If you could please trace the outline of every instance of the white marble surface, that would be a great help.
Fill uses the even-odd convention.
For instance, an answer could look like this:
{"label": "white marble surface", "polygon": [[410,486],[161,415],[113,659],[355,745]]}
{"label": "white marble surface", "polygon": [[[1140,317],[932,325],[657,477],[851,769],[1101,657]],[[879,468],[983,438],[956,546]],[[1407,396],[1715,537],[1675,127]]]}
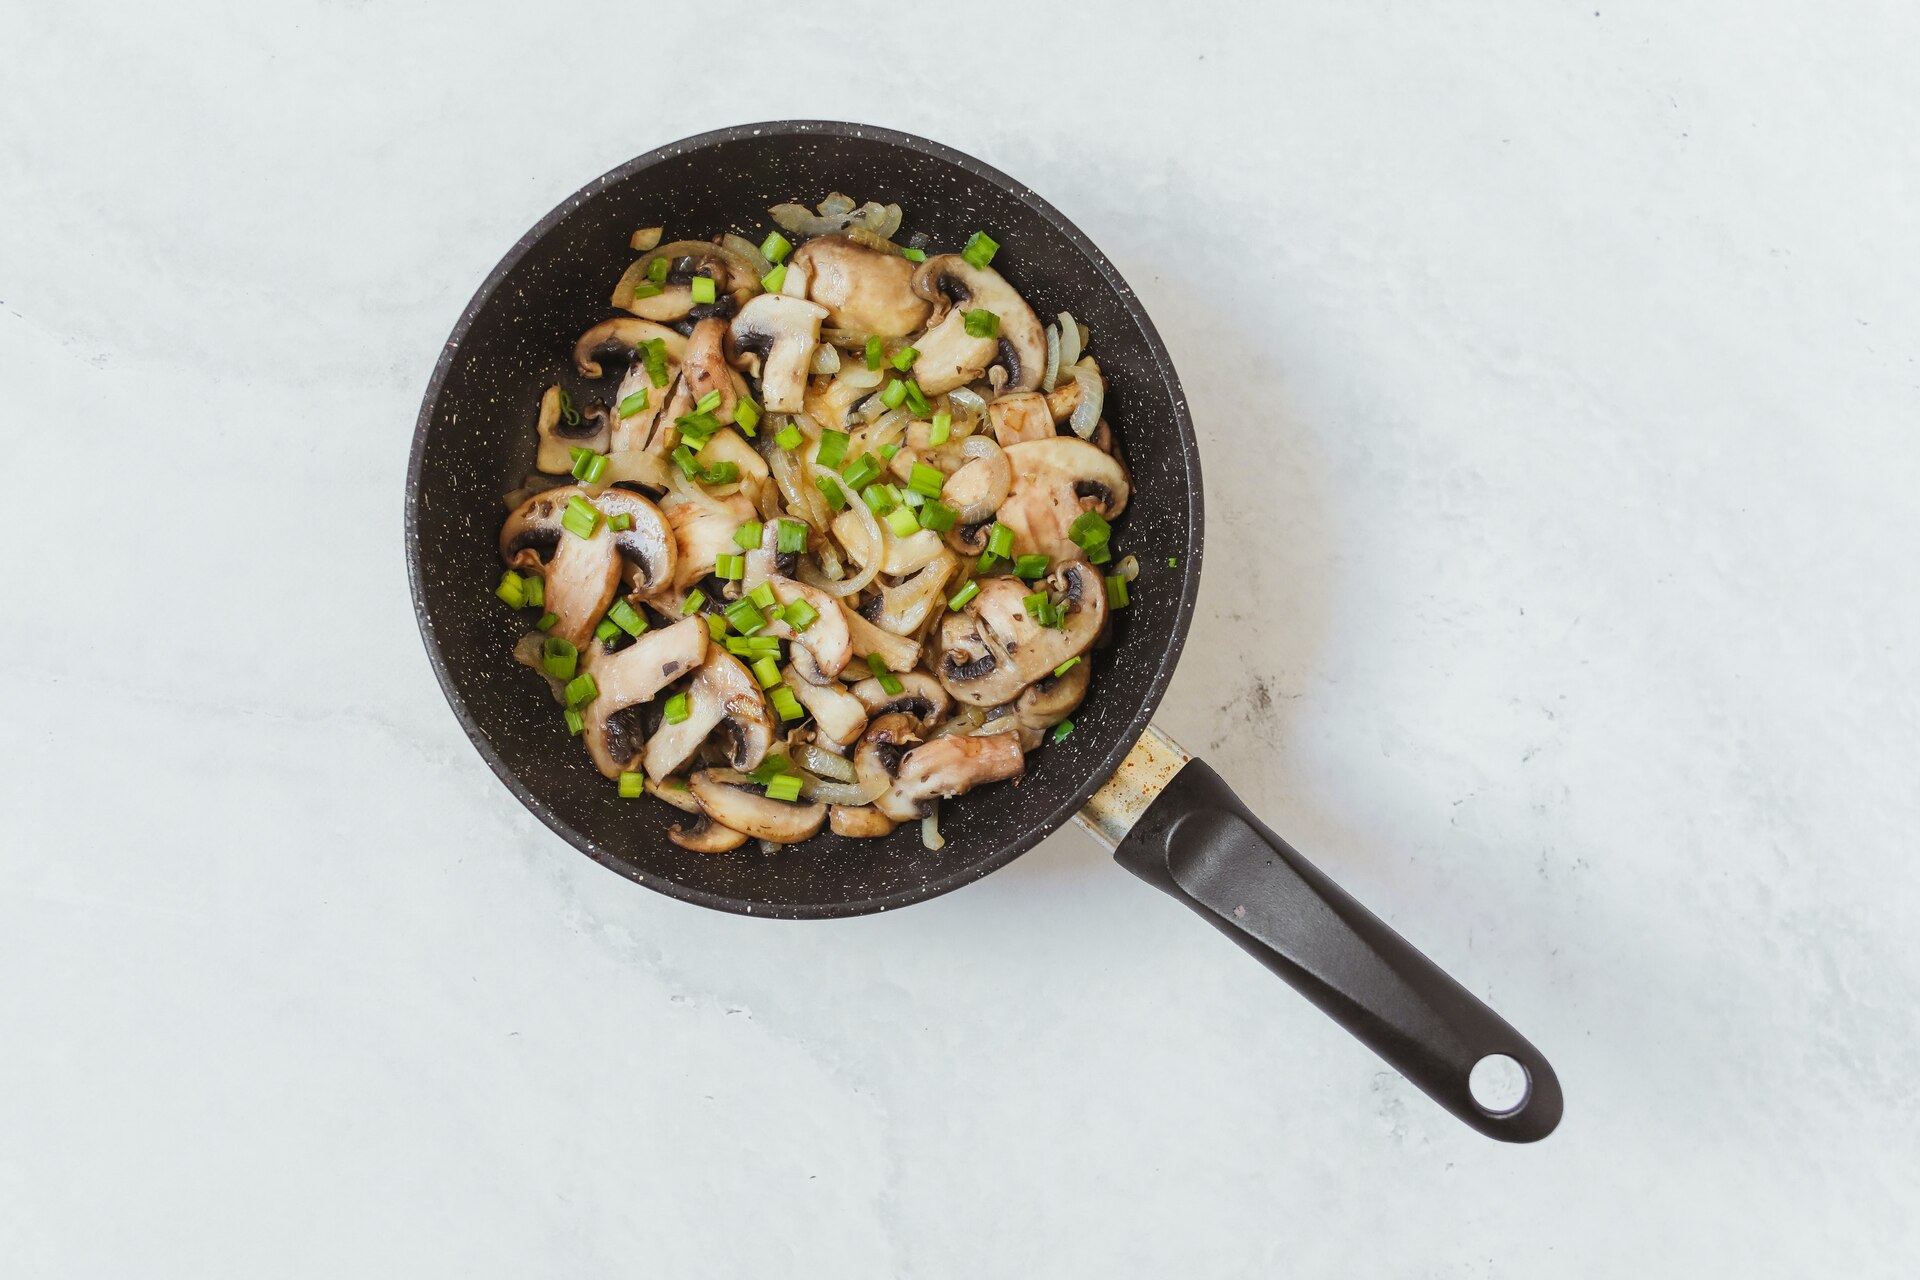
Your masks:
{"label": "white marble surface", "polygon": [[[682,22],[652,7],[5,4],[0,10],[0,384],[14,465],[0,764],[0,1257],[9,1276],[138,1276],[1881,1276],[1920,1267],[1920,991],[1915,550],[1920,548],[1920,238],[1915,217],[1920,11],[1908,4],[1710,3],[1133,5],[1045,17],[1041,5],[966,5],[961,57],[934,14],[878,8],[802,31],[783,5]],[[1210,569],[1189,654],[1161,714],[1307,852],[1534,1037],[1561,1070],[1568,1120],[1539,1148],[1502,1148],[1461,1128],[1243,956],[1068,831],[972,889],[881,919],[787,926],[710,914],[640,890],[573,853],[514,804],[467,745],[436,691],[411,622],[399,543],[402,460],[437,346],[479,278],[526,227],[580,182],[659,142],[726,123],[791,115],[869,119],[944,139],[1034,183],[1135,281],[1184,375],[1209,461]]]}

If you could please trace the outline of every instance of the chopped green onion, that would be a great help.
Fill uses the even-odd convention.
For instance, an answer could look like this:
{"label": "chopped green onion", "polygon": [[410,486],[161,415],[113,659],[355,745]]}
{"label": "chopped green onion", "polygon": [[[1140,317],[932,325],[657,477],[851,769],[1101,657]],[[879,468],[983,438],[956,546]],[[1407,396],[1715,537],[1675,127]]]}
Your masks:
{"label": "chopped green onion", "polygon": [[951,414],[945,410],[933,415],[928,437],[930,446],[937,446],[946,444],[950,440],[952,423]]}
{"label": "chopped green onion", "polygon": [[1090,563],[1094,565],[1102,565],[1108,563],[1113,558],[1109,544],[1102,542],[1088,549],[1087,556]]}
{"label": "chopped green onion", "polygon": [[584,450],[582,456],[575,460],[571,473],[585,484],[593,484],[598,482],[606,470],[608,463],[607,456],[590,450]]}
{"label": "chopped green onion", "polygon": [[718,389],[713,389],[704,395],[695,403],[694,410],[695,414],[710,414],[719,407],[723,399],[723,393]]}
{"label": "chopped green onion", "polygon": [[721,424],[708,412],[695,412],[675,419],[675,426],[679,430],[684,441],[695,448],[702,448],[721,428]]}
{"label": "chopped green onion", "polygon": [[565,687],[566,705],[577,708],[586,704],[598,696],[599,690],[591,672],[582,672],[567,683]]}
{"label": "chopped green onion", "polygon": [[1082,660],[1078,655],[1069,658],[1054,669],[1052,674],[1056,678],[1064,675]]}
{"label": "chopped green onion", "polygon": [[1070,720],[1063,720],[1055,728],[1051,736],[1051,742],[1057,744],[1071,735],[1074,730],[1074,723]]}
{"label": "chopped green onion", "polygon": [[700,482],[707,485],[721,485],[731,483],[739,479],[739,465],[735,462],[728,460],[703,468],[699,477]]}
{"label": "chopped green onion", "polygon": [[1045,591],[1028,594],[1023,600],[1023,606],[1026,613],[1045,626],[1052,608],[1050,598]]}
{"label": "chopped green onion", "polygon": [[577,736],[584,731],[584,719],[578,710],[572,707],[568,707],[562,712],[570,734]]}
{"label": "chopped green onion", "polygon": [[763,582],[750,591],[746,598],[751,601],[762,610],[772,610],[779,607],[779,603],[771,582]]}
{"label": "chopped green onion", "polygon": [[784,606],[783,614],[786,624],[796,632],[803,632],[819,618],[819,612],[803,599],[790,602]]}
{"label": "chopped green onion", "polygon": [[696,304],[712,304],[716,298],[715,281],[710,277],[696,274],[690,281],[690,293],[692,302]]}
{"label": "chopped green onion", "polygon": [[623,398],[619,403],[618,410],[619,416],[624,419],[635,415],[649,408],[650,398],[647,388],[643,387],[637,391]]}
{"label": "chopped green onion", "polygon": [[759,658],[752,663],[752,670],[762,689],[770,689],[781,682],[781,676],[777,662],[771,656]]}
{"label": "chopped green onion", "polygon": [[649,380],[654,387],[665,387],[668,383],[667,360],[664,339],[655,338],[646,341],[643,345],[645,367]]}
{"label": "chopped green onion", "polygon": [[698,479],[701,469],[691,447],[683,443],[675,447],[670,456],[686,477],[690,479]]}
{"label": "chopped green onion", "polygon": [[820,475],[815,478],[816,487],[820,489],[830,507],[836,511],[843,510],[848,506],[848,499],[839,484],[829,475]]}
{"label": "chopped green onion", "polygon": [[647,275],[650,281],[656,284],[664,283],[669,272],[670,265],[666,257],[657,257],[649,263]]}
{"label": "chopped green onion", "polygon": [[751,636],[763,630],[767,624],[767,620],[754,601],[748,598],[743,598],[728,605],[723,612],[727,621],[744,636]]}
{"label": "chopped green onion", "polygon": [[566,530],[583,539],[591,539],[597,531],[602,513],[580,496],[575,495],[570,498],[563,514],[562,523]]}
{"label": "chopped green onion", "polygon": [[907,396],[906,384],[902,380],[895,379],[890,381],[880,394],[881,401],[889,409],[899,408]]}
{"label": "chopped green onion", "polygon": [[894,369],[905,373],[911,368],[920,354],[915,347],[907,346],[893,356],[891,363]]}
{"label": "chopped green onion", "polygon": [[1105,578],[1107,600],[1110,608],[1118,609],[1127,607],[1130,598],[1126,579],[1120,575],[1110,575]]}
{"label": "chopped green onion", "polygon": [[955,525],[957,514],[954,509],[936,500],[929,499],[922,505],[919,515],[919,523],[921,527],[941,533],[949,532]]}
{"label": "chopped green onion", "polygon": [[843,479],[848,486],[856,491],[863,489],[879,477],[882,471],[882,464],[873,454],[864,452],[857,459],[842,470]]}
{"label": "chopped green onion", "polygon": [[909,489],[927,498],[936,498],[940,496],[945,482],[945,476],[937,469],[922,462],[916,462],[912,465],[909,481]]}
{"label": "chopped green onion", "polygon": [[898,250],[901,256],[912,262],[919,263],[925,262],[927,255],[923,250],[909,247],[903,247]]}
{"label": "chopped green onion", "polygon": [[756,428],[761,418],[761,409],[757,402],[749,395],[741,395],[734,409],[734,422],[748,437],[756,436]]}
{"label": "chopped green onion", "polygon": [[1069,526],[1068,536],[1075,544],[1088,551],[1109,541],[1111,530],[1109,523],[1096,511],[1088,510],[1081,513]]}
{"label": "chopped green onion", "polygon": [[1002,558],[1011,558],[1014,540],[1014,530],[996,520],[990,532],[987,544],[987,553]]}
{"label": "chopped green onion", "polygon": [[802,784],[797,774],[784,774],[767,782],[765,795],[768,799],[787,802],[798,801]]}
{"label": "chopped green onion", "polygon": [[847,433],[831,429],[827,429],[822,432],[815,464],[823,468],[837,468],[843,460],[850,438]]}
{"label": "chopped green onion", "polygon": [[622,771],[618,778],[618,793],[621,798],[628,799],[638,798],[644,794],[645,773]]}
{"label": "chopped green onion", "polygon": [[1000,321],[997,314],[985,309],[977,308],[966,311],[963,315],[963,328],[969,336],[986,339],[998,337],[1000,332]]}
{"label": "chopped green onion", "polygon": [[1177,567],[1177,557],[1169,557],[1168,562],[1168,567]]}
{"label": "chopped green onion", "polygon": [[868,370],[877,370],[881,369],[885,360],[884,347],[881,339],[877,335],[868,337],[865,346],[865,360]]}
{"label": "chopped green onion", "polygon": [[545,614],[536,622],[536,628],[541,631],[549,631],[558,621],[556,614],[550,612]]}
{"label": "chopped green onion", "polygon": [[805,553],[808,543],[808,525],[798,520],[782,518],[777,525],[777,537],[776,548],[779,553]]}
{"label": "chopped green onion", "polygon": [[790,424],[781,429],[775,436],[775,443],[782,449],[790,452],[799,447],[803,441],[804,437],[797,427]]}
{"label": "chopped green onion", "polygon": [[595,634],[596,638],[604,645],[611,645],[617,640],[621,633],[621,629],[609,619],[604,618],[596,625]]}
{"label": "chopped green onion", "polygon": [[931,406],[915,379],[908,379],[904,384],[904,395],[907,406],[916,416],[925,417],[931,412]]}
{"label": "chopped green onion", "polygon": [[901,494],[901,498],[904,505],[917,509],[928,499],[919,492],[910,488]]}
{"label": "chopped green onion", "polygon": [[548,636],[543,640],[541,652],[542,668],[548,676],[561,680],[571,680],[577,672],[578,651],[572,643],[562,637]]}
{"label": "chopped green onion", "polygon": [[714,572],[716,576],[724,580],[737,581],[745,576],[744,556],[731,554],[721,554],[716,557]]}
{"label": "chopped green onion", "polygon": [[976,561],[976,573],[983,574],[990,572],[1000,559],[990,552],[983,552]]}
{"label": "chopped green onion", "polygon": [[1047,556],[1040,554],[1020,556],[1015,562],[1013,572],[1019,577],[1029,579],[1039,578],[1046,574],[1050,562]]}
{"label": "chopped green onion", "polygon": [[956,611],[962,609],[981,593],[979,583],[975,580],[968,583],[948,601],[950,609]]}
{"label": "chopped green onion", "polygon": [[631,531],[633,527],[633,518],[630,512],[619,512],[609,517],[609,528],[614,531],[619,532]]}
{"label": "chopped green onion", "polygon": [[861,491],[862,500],[876,516],[885,516],[896,506],[887,494],[887,486],[880,484],[870,484]]}
{"label": "chopped green onion", "polygon": [[882,459],[889,462],[900,450],[901,446],[897,443],[891,443],[882,447],[881,452]]}
{"label": "chopped green onion", "polygon": [[787,266],[783,263],[773,267],[771,271],[762,277],[761,283],[767,293],[778,293],[782,291],[787,273]]}
{"label": "chopped green onion", "polygon": [[798,720],[805,715],[804,709],[790,688],[783,684],[772,689],[769,694],[769,700],[773,708],[783,721]]}
{"label": "chopped green onion", "polygon": [[698,612],[705,602],[706,598],[701,590],[695,589],[687,595],[679,612],[684,616],[690,616]]}
{"label": "chopped green onion", "polygon": [[663,718],[668,724],[679,724],[690,718],[690,701],[688,693],[682,692],[674,695],[666,700],[663,710]]}
{"label": "chopped green onion", "polygon": [[777,753],[766,756],[762,763],[747,775],[750,780],[763,786],[773,779],[792,772],[792,762],[786,754]]}
{"label": "chopped green onion", "polygon": [[761,545],[764,529],[763,521],[749,520],[738,526],[733,535],[733,542],[744,550],[756,550]]}
{"label": "chopped green onion", "polygon": [[899,506],[888,512],[885,518],[889,526],[897,537],[903,538],[910,537],[921,527],[912,510],[904,506]]}
{"label": "chopped green onion", "polygon": [[717,642],[725,640],[728,625],[724,616],[719,613],[709,613],[705,615],[711,640]]}
{"label": "chopped green onion", "polygon": [[725,644],[728,652],[736,656],[753,660],[765,657],[779,657],[781,641],[779,637],[768,635],[726,637]]}
{"label": "chopped green onion", "polygon": [[523,579],[523,588],[526,607],[543,607],[545,603],[544,588],[544,579],[536,575],[526,575]]}
{"label": "chopped green onion", "polygon": [[793,248],[792,243],[777,230],[769,232],[760,249],[761,254],[771,263],[778,264],[784,261]]}
{"label": "chopped green onion", "polygon": [[617,599],[607,613],[607,619],[615,624],[619,629],[636,639],[648,629],[647,621],[625,599]]}
{"label": "chopped green onion", "polygon": [[976,231],[971,235],[962,251],[961,255],[966,262],[977,268],[984,268],[988,266],[1001,245],[983,231]]}
{"label": "chopped green onion", "polygon": [[888,696],[898,696],[903,690],[903,685],[889,669],[878,654],[868,654],[867,664],[873,676],[877,679]]}
{"label": "chopped green onion", "polygon": [[637,301],[663,294],[663,286],[648,282],[635,285],[632,294],[632,299]]}

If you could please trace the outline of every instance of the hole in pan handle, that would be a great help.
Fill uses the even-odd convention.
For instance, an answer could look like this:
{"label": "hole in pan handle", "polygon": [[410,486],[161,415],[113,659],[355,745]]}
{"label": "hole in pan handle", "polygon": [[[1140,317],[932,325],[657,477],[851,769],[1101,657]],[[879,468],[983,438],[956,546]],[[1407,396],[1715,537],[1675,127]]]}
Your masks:
{"label": "hole in pan handle", "polygon": [[1510,1142],[1535,1142],[1552,1132],[1562,1116],[1563,1100],[1557,1077],[1547,1060],[1508,1023],[1333,882],[1254,816],[1216,773],[1151,726],[1117,773],[1088,803],[1079,819],[1128,870],[1189,906],[1325,1012],[1455,1117],[1487,1136]]}

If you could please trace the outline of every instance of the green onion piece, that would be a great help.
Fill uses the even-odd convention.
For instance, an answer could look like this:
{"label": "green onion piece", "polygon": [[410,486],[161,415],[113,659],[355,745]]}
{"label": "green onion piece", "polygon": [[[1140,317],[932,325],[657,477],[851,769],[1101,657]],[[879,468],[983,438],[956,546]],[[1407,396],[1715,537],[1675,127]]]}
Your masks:
{"label": "green onion piece", "polygon": [[758,520],[750,520],[741,524],[735,531],[733,537],[733,542],[744,550],[753,550],[759,548],[763,539],[764,523]]}
{"label": "green onion piece", "polygon": [[880,398],[887,408],[892,409],[900,407],[907,395],[906,385],[902,380],[895,379],[890,381],[880,394]]}
{"label": "green onion piece", "polygon": [[666,257],[656,257],[649,265],[647,274],[650,281],[656,284],[663,284],[669,272],[670,265]]}
{"label": "green onion piece", "polygon": [[877,335],[868,337],[865,346],[865,360],[868,370],[877,370],[881,369],[885,360],[884,347],[881,339]]}
{"label": "green onion piece", "polygon": [[694,410],[695,414],[710,414],[719,407],[723,399],[722,391],[714,389],[704,395],[695,403]]}
{"label": "green onion piece", "polygon": [[1015,562],[1013,573],[1022,578],[1033,579],[1045,576],[1050,563],[1048,556],[1038,554],[1020,556]]}
{"label": "green onion piece", "polygon": [[763,786],[775,778],[791,772],[791,761],[788,756],[782,753],[767,755],[761,764],[747,775],[750,780]]}
{"label": "green onion piece", "polygon": [[987,545],[987,553],[1002,558],[1011,558],[1014,540],[1014,530],[996,520],[990,532]]}
{"label": "green onion piece", "polygon": [[578,708],[593,700],[598,694],[599,690],[592,674],[588,672],[582,672],[567,683],[565,687],[566,704],[570,707]]}
{"label": "green onion piece", "polygon": [[863,452],[855,461],[843,469],[842,473],[845,483],[856,491],[863,489],[879,477],[882,472],[882,464],[873,454]]}
{"label": "green onion piece", "polygon": [[619,629],[636,639],[648,629],[647,621],[625,599],[617,599],[607,613],[607,619],[615,624]]}
{"label": "green onion piece", "polygon": [[1090,563],[1094,565],[1102,565],[1108,563],[1113,558],[1109,544],[1102,542],[1088,549],[1087,556]]}
{"label": "green onion piece", "polygon": [[670,456],[686,477],[690,479],[698,479],[701,469],[691,447],[683,443],[675,447]]}
{"label": "green onion piece", "polygon": [[827,428],[822,434],[815,465],[824,468],[837,468],[843,460],[850,438],[847,433]]}
{"label": "green onion piece", "polygon": [[1074,723],[1070,720],[1063,720],[1055,728],[1051,736],[1051,741],[1056,744],[1070,736],[1074,730]]}
{"label": "green onion piece", "polygon": [[884,516],[894,509],[894,503],[887,495],[886,486],[878,484],[870,484],[861,491],[861,498],[876,516]]}
{"label": "green onion piece", "polygon": [[695,448],[702,448],[721,428],[721,424],[710,413],[696,412],[675,419],[675,426],[679,430],[684,441]]}
{"label": "green onion piece", "polygon": [[656,338],[643,343],[645,368],[650,382],[655,387],[665,387],[668,383],[667,360],[664,339]]}
{"label": "green onion piece", "polygon": [[760,657],[751,664],[751,668],[762,689],[769,689],[781,683],[781,676],[777,662],[771,657]]}
{"label": "green onion piece", "polygon": [[1075,544],[1089,551],[1108,542],[1111,534],[1111,526],[1097,511],[1088,510],[1081,513],[1069,526],[1068,536]]}
{"label": "green onion piece", "polygon": [[923,392],[915,380],[909,379],[904,384],[904,397],[908,408],[918,417],[926,417],[931,411],[931,407]]}
{"label": "green onion piece", "polygon": [[803,441],[804,437],[797,427],[789,425],[780,430],[775,436],[775,443],[782,449],[790,452],[798,448]]}
{"label": "green onion piece", "polygon": [[559,401],[562,420],[567,426],[577,426],[581,421],[581,415],[575,406],[569,393],[563,387],[559,394]]}
{"label": "green onion piece", "polygon": [[900,450],[901,446],[896,443],[891,443],[881,448],[881,456],[883,460],[890,461]]}
{"label": "green onion piece", "polygon": [[771,271],[762,277],[761,283],[766,292],[773,293],[781,293],[787,274],[787,266],[783,263],[773,267]]}
{"label": "green onion piece", "polygon": [[688,693],[682,692],[669,697],[664,704],[663,713],[664,720],[668,723],[677,724],[684,722],[690,717],[690,701]]}
{"label": "green onion piece", "polygon": [[719,613],[705,614],[711,640],[719,642],[725,639],[728,625],[726,619]]}
{"label": "green onion piece", "polygon": [[662,286],[647,281],[647,283],[635,284],[632,295],[633,300],[640,300],[660,295],[664,292]]}
{"label": "green onion piece", "polygon": [[873,676],[877,679],[888,696],[897,696],[902,692],[903,686],[896,676],[889,670],[878,654],[868,654],[867,663]]}
{"label": "green onion piece", "polygon": [[946,444],[950,439],[952,422],[950,412],[942,411],[933,416],[928,437],[930,445],[935,446]]}
{"label": "green onion piece", "polygon": [[949,599],[949,609],[956,611],[962,609],[981,593],[979,584],[977,580],[969,582],[957,593]]}
{"label": "green onion piece", "polygon": [[910,537],[917,532],[920,526],[913,511],[909,507],[899,506],[888,512],[885,518],[896,537],[904,538]]}
{"label": "green onion piece", "polygon": [[787,802],[798,801],[802,784],[800,778],[794,774],[784,774],[768,782],[765,794],[768,799]]}
{"label": "green onion piece", "polygon": [[566,707],[563,712],[564,718],[570,733],[576,736],[583,732],[584,726],[584,719],[578,710],[572,707]]}
{"label": "green onion piece", "polygon": [[986,339],[997,338],[1000,332],[1000,320],[996,313],[983,309],[976,308],[966,311],[963,315],[963,328],[969,336]]}
{"label": "green onion piece", "polygon": [[919,355],[917,348],[909,346],[895,354],[891,362],[894,369],[903,372],[908,371],[917,359]]}
{"label": "green onion piece", "polygon": [[778,230],[772,230],[760,246],[760,253],[772,263],[777,264],[783,262],[793,248],[791,242]]}
{"label": "green onion piece", "polygon": [[1177,567],[1177,557],[1169,557],[1168,562],[1168,567]]}
{"label": "green onion piece", "polygon": [[621,798],[628,799],[638,798],[644,794],[645,773],[622,771],[618,778],[618,793]]}
{"label": "green onion piece", "polygon": [[604,618],[596,625],[595,636],[602,644],[611,645],[617,640],[621,633],[620,628],[610,620]]}
{"label": "green onion piece", "polygon": [[602,513],[580,496],[575,495],[570,498],[562,518],[563,528],[583,539],[590,539],[596,534]]}
{"label": "green onion piece", "polygon": [[783,518],[778,521],[776,549],[781,553],[805,553],[808,543],[808,525],[797,520]]}
{"label": "green onion piece", "polygon": [[581,456],[575,459],[572,473],[576,478],[587,484],[597,483],[607,468],[608,460],[606,456],[590,450],[583,450]]}
{"label": "green onion piece", "polygon": [[727,621],[744,636],[751,636],[763,630],[767,624],[767,620],[761,611],[751,599],[745,598],[731,603],[723,612]]}
{"label": "green onion piece", "polygon": [[716,557],[714,573],[719,578],[730,581],[738,581],[744,577],[745,568],[743,555],[721,554]]}
{"label": "green onion piece", "polygon": [[917,263],[925,263],[927,255],[924,251],[916,248],[905,247],[899,249],[900,255],[910,261]]}
{"label": "green onion piece", "polygon": [[919,515],[919,523],[921,527],[941,533],[948,532],[954,527],[958,513],[952,508],[936,500],[929,499],[922,505]]}
{"label": "green onion piece", "polygon": [[523,579],[523,589],[525,605],[529,607],[543,607],[545,603],[544,588],[544,579],[536,575],[525,575]]}
{"label": "green onion piece", "polygon": [[699,477],[701,483],[708,485],[720,485],[732,483],[739,479],[739,465],[729,459],[704,468]]}
{"label": "green onion piece", "polygon": [[749,395],[742,395],[734,408],[734,422],[748,437],[756,436],[756,428],[761,418],[761,409],[757,402]]}
{"label": "green onion piece", "polygon": [[578,650],[572,643],[561,637],[549,636],[543,640],[541,653],[542,667],[546,674],[560,680],[571,680],[577,671]]}
{"label": "green onion piece", "polygon": [[763,582],[749,592],[747,598],[762,610],[772,610],[779,607],[779,603],[771,582]]}
{"label": "green onion piece", "polygon": [[541,631],[549,631],[557,622],[557,615],[551,612],[543,614],[536,624],[536,628]]}
{"label": "green onion piece", "polygon": [[790,688],[783,684],[772,689],[768,696],[773,708],[783,721],[800,720],[805,714],[804,709]]}
{"label": "green onion piece", "polygon": [[975,268],[984,268],[988,266],[1001,245],[983,231],[976,231],[971,235],[962,251],[962,258]]}
{"label": "green onion piece", "polygon": [[786,624],[796,632],[803,632],[819,618],[819,612],[803,599],[799,599],[784,605],[783,615]]}
{"label": "green onion piece", "polygon": [[938,498],[944,486],[945,476],[937,469],[922,462],[916,462],[912,465],[909,481],[909,489],[927,498]]}
{"label": "green onion piece", "polygon": [[1050,599],[1046,592],[1042,591],[1029,594],[1023,600],[1023,606],[1026,613],[1044,623],[1050,607]]}
{"label": "green onion piece", "polygon": [[692,302],[696,304],[712,304],[716,298],[715,282],[712,278],[704,275],[695,275],[690,281],[690,293]]}
{"label": "green onion piece", "polygon": [[904,505],[917,509],[928,499],[919,492],[910,488],[901,494]]}
{"label": "green onion piece", "polygon": [[691,616],[699,611],[706,599],[702,591],[695,589],[688,594],[681,607],[680,612],[683,616]]}
{"label": "green onion piece", "polygon": [[609,529],[621,532],[631,531],[633,527],[633,518],[630,512],[619,512],[609,518]]}
{"label": "green onion piece", "polygon": [[623,419],[636,415],[649,407],[650,399],[648,390],[644,387],[619,401],[618,415]]}
{"label": "green onion piece", "polygon": [[976,561],[976,573],[983,574],[990,572],[998,562],[999,558],[990,552],[983,552]]}
{"label": "green onion piece", "polygon": [[820,489],[830,507],[835,511],[844,510],[848,505],[848,500],[840,485],[830,476],[820,475],[815,478],[816,487]]}
{"label": "green onion piece", "polygon": [[1061,677],[1082,660],[1078,655],[1069,658],[1054,669],[1052,674],[1056,678]]}
{"label": "green onion piece", "polygon": [[1127,607],[1130,598],[1126,579],[1120,575],[1110,575],[1105,578],[1107,600],[1110,608],[1117,609]]}

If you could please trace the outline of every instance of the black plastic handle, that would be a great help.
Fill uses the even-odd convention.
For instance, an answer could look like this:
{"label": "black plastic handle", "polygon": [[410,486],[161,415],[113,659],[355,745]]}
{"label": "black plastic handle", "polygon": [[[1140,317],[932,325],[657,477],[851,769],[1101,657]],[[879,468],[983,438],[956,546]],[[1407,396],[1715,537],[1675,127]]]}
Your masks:
{"label": "black plastic handle", "polygon": [[[1186,763],[1115,850],[1115,859],[1136,875],[1184,902],[1313,1002],[1450,1113],[1485,1135],[1509,1142],[1535,1142],[1551,1133],[1562,1116],[1563,1100],[1557,1077],[1544,1057],[1509,1024],[1335,884],[1253,815],[1212,769],[1197,759]],[[1489,1055],[1506,1055],[1519,1063],[1528,1076],[1525,1097],[1510,1111],[1492,1113],[1473,1100],[1468,1079],[1475,1064]]]}

